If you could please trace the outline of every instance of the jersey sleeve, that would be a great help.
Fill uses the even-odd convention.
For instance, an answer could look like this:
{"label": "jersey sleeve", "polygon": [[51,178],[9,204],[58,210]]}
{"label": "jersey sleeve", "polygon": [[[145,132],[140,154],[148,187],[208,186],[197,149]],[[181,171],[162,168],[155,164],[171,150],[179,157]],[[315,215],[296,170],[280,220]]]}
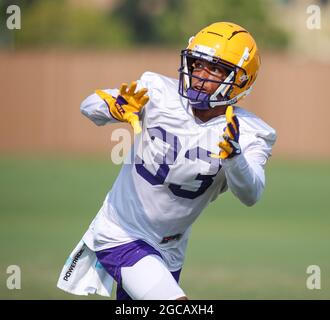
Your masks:
{"label": "jersey sleeve", "polygon": [[276,134],[274,130],[267,132],[258,132],[251,138],[251,142],[244,148],[242,154],[232,158],[224,160],[222,164],[224,168],[228,186],[232,193],[243,203],[248,206],[254,205],[260,198],[264,190],[265,184],[265,166],[269,157],[271,156],[272,147],[276,139]]}
{"label": "jersey sleeve", "polygon": [[[86,98],[81,104],[80,108],[80,112],[96,124],[96,125],[101,126],[110,123],[119,122],[111,114],[110,109],[106,102],[98,95],[95,92]],[[118,89],[104,89],[105,92],[110,94],[115,97],[118,95]]]}

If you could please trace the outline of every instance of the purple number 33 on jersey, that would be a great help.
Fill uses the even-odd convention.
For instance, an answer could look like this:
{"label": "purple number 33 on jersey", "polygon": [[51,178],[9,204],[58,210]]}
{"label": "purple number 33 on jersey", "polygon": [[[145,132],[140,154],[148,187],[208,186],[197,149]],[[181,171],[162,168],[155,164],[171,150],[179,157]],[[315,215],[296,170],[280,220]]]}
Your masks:
{"label": "purple number 33 on jersey", "polygon": [[[138,174],[151,184],[154,185],[161,185],[165,183],[165,180],[170,170],[170,164],[174,164],[181,149],[181,144],[179,138],[161,127],[157,126],[158,127],[148,128],[147,131],[153,144],[157,138],[171,146],[164,155],[157,154],[157,155],[154,161],[159,164],[159,168],[155,174],[152,173],[146,168],[144,160],[137,155],[135,161],[135,166]],[[193,199],[201,195],[210,187],[213,182],[214,178],[221,169],[220,161],[210,157],[211,152],[198,146],[192,149],[186,151],[185,156],[186,159],[194,161],[198,159],[210,164],[212,166],[217,167],[217,173],[210,175],[197,174],[194,180],[200,180],[201,183],[198,189],[194,191],[183,189],[181,185],[172,183],[168,185],[168,187],[172,193],[179,197]]]}

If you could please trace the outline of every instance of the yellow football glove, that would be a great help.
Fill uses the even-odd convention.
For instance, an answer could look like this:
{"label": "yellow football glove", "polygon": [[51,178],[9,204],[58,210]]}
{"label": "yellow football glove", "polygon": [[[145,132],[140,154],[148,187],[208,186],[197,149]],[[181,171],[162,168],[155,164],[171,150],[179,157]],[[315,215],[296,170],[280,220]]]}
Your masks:
{"label": "yellow football glove", "polygon": [[99,95],[108,105],[109,111],[112,116],[119,121],[126,122],[130,123],[134,130],[134,133],[137,134],[141,132],[141,127],[139,123],[139,114],[145,104],[149,101],[149,97],[146,94],[148,89],[143,88],[136,92],[137,83],[135,81],[131,83],[130,87],[125,83],[122,84],[119,91],[119,94],[116,98],[109,94],[101,90],[96,90],[95,93]]}
{"label": "yellow football glove", "polygon": [[211,154],[211,157],[216,158],[226,159],[231,158],[241,153],[241,149],[239,143],[238,144],[240,134],[239,129],[239,122],[236,115],[233,112],[233,106],[228,106],[226,110],[226,117],[227,125],[225,131],[223,135],[224,141],[219,142],[218,146],[222,149],[219,154],[220,155]]}

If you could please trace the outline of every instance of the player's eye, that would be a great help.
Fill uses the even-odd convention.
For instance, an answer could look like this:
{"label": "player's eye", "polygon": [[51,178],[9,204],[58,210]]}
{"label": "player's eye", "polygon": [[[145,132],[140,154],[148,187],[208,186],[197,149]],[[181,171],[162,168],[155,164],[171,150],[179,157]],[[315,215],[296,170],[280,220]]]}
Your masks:
{"label": "player's eye", "polygon": [[194,69],[203,69],[204,67],[204,66],[202,62],[196,61],[193,65]]}
{"label": "player's eye", "polygon": [[223,69],[216,66],[212,66],[209,68],[212,73],[221,74],[222,74],[225,72],[222,70]]}

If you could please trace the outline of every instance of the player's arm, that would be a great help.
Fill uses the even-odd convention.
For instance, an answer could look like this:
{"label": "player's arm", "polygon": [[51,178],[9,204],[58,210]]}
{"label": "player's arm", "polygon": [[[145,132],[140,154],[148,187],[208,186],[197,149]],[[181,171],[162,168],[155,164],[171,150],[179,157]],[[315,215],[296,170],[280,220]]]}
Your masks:
{"label": "player's arm", "polygon": [[105,124],[118,121],[130,123],[134,129],[135,133],[139,133],[141,130],[139,123],[139,115],[144,105],[148,102],[147,89],[143,88],[139,90],[136,90],[137,84],[136,82],[132,82],[130,87],[128,88],[127,84],[122,84],[118,93],[116,90],[96,90],[95,93],[86,98],[81,105],[81,112],[90,119],[97,125],[105,125]]}
{"label": "player's arm", "polygon": [[227,159],[222,162],[222,166],[224,169],[228,186],[232,193],[244,204],[248,206],[254,205],[260,198],[264,190],[265,184],[264,166],[268,158],[260,151],[256,150],[247,152],[230,159]]}
{"label": "player's arm", "polygon": [[219,155],[211,155],[222,159],[222,167],[224,168],[228,186],[235,196],[243,203],[248,206],[254,205],[260,198],[263,192],[265,184],[265,180],[264,167],[269,156],[271,148],[267,144],[261,137],[257,138],[255,142],[250,144],[250,145],[242,154],[239,142],[240,131],[238,117],[233,113],[233,109],[230,105],[226,111],[226,117],[227,125],[223,136],[224,140],[219,143],[220,151]]}

